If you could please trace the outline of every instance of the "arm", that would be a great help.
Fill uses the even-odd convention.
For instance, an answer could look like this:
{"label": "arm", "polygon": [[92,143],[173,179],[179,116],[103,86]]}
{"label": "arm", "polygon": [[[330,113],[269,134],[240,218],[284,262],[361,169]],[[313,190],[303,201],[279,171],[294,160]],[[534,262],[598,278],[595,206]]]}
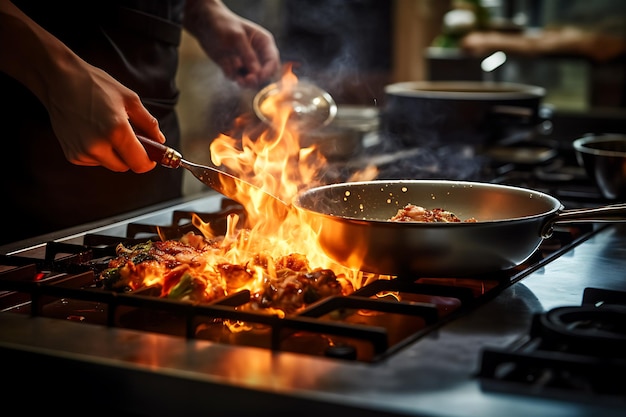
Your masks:
{"label": "arm", "polygon": [[536,34],[516,34],[496,32],[471,32],[462,39],[461,46],[466,52],[479,56],[484,56],[496,51],[500,51],[530,56],[553,55],[563,54],[587,57],[598,62],[607,61],[620,55],[626,53],[626,39],[608,34],[586,30],[579,28],[566,26],[558,28],[548,28]]}
{"label": "arm", "polygon": [[244,87],[256,87],[273,77],[280,70],[280,62],[279,53],[272,34],[260,26],[235,14],[224,5],[221,0],[187,0],[186,5],[184,23],[185,29],[197,39],[207,55],[220,66],[226,76]]}
{"label": "arm", "polygon": [[23,13],[8,0],[0,0],[0,70],[19,81],[37,97],[48,111],[53,129],[68,161],[77,165],[94,166],[101,165],[111,170],[123,172],[130,169],[138,173],[150,170],[155,166],[134,134],[133,126],[146,135],[163,142],[164,138],[159,129],[157,120],[145,109],[136,93],[123,86],[105,72],[87,63],[56,38]]}

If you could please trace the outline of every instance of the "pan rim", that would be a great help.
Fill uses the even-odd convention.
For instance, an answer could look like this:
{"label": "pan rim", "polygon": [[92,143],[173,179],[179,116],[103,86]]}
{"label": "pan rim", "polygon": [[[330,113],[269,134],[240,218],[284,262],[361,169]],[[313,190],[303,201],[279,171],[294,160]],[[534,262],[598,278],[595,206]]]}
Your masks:
{"label": "pan rim", "polygon": [[[361,181],[328,184],[309,188],[298,194],[294,199],[292,203],[297,209],[330,219],[339,219],[353,223],[366,223],[372,225],[385,225],[385,227],[419,228],[444,227],[476,227],[480,225],[493,225],[515,221],[532,220],[545,217],[555,216],[564,209],[562,202],[558,199],[546,193],[534,189],[502,184],[495,184],[477,181],[449,180],[444,179],[434,180],[419,179],[415,180],[383,180]],[[473,222],[395,222],[390,220],[358,217],[349,215],[340,215],[327,213],[309,208],[302,204],[302,198],[314,192],[322,192],[329,189],[337,189],[348,187],[368,186],[369,187],[389,185],[391,184],[398,185],[410,184],[447,186],[453,188],[458,187],[471,188],[475,187],[490,188],[518,193],[528,193],[530,198],[539,198],[544,199],[550,203],[551,208],[540,213],[502,219],[480,220]]]}
{"label": "pan rim", "polygon": [[[540,98],[544,97],[546,93],[544,88],[538,86],[518,83],[504,82],[468,81],[409,81],[390,84],[385,87],[386,94],[409,97],[419,97],[430,98],[471,100],[478,99],[482,100],[489,99],[499,100],[506,99],[512,100],[517,99],[536,98]],[[480,87],[484,87],[485,91],[480,91]]]}
{"label": "pan rim", "polygon": [[607,135],[585,136],[574,140],[572,143],[573,148],[578,152],[592,155],[610,157],[624,157],[626,153],[625,151],[620,151],[595,148],[591,145],[595,144],[614,143],[626,143],[626,136],[617,134],[605,134]]}

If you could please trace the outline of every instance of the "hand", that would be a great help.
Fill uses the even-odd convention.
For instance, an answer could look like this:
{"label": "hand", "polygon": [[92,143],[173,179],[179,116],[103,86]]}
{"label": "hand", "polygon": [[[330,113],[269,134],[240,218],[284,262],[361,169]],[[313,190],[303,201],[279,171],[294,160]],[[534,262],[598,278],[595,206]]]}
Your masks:
{"label": "hand", "polygon": [[185,11],[184,26],[199,42],[205,52],[223,71],[226,77],[235,81],[242,87],[256,87],[278,75],[281,65],[278,51],[273,35],[264,28],[235,14],[230,10],[219,0],[188,0]]}
{"label": "hand", "polygon": [[146,151],[136,137],[135,130],[162,143],[166,141],[159,129],[157,120],[142,105],[138,95],[115,80],[105,72],[82,61],[78,66],[69,68],[51,84],[50,98],[46,104],[54,131],[68,161],[77,165],[92,166],[103,166],[113,171],[122,172],[130,170],[141,174],[152,169],[157,165],[148,158]]}
{"label": "hand", "polygon": [[72,52],[69,48],[23,13],[8,0],[0,0],[0,45],[12,44],[13,48],[0,48],[0,70],[15,78],[35,94],[48,110],[52,126],[67,159],[73,164],[91,166],[100,165],[114,171],[122,172],[130,170],[140,173],[153,169],[156,165],[149,157],[134,133],[134,128],[139,133],[162,142],[166,141],[159,129],[157,120],[145,109],[136,93],[128,89],[103,71],[89,64]]}

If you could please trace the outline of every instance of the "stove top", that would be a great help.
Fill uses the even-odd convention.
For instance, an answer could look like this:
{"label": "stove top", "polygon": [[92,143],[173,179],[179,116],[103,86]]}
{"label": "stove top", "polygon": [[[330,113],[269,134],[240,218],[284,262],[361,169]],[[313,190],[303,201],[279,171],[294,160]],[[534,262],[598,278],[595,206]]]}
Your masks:
{"label": "stove top", "polygon": [[[618,224],[560,226],[527,263],[507,273],[489,277],[436,279],[419,278],[407,283],[380,281],[364,287],[344,304],[320,303],[297,317],[281,322],[270,318],[244,317],[270,328],[264,342],[197,337],[198,319],[204,328],[219,314],[230,314],[245,293],[212,306],[186,306],[173,333],[121,325],[140,304],[157,311],[151,320],[168,320],[177,302],[165,302],[150,295],[107,294],[75,289],[75,282],[89,287],[90,272],[73,268],[106,256],[109,247],[124,239],[141,241],[155,235],[156,228],[175,235],[188,230],[188,213],[218,213],[239,208],[211,192],[111,220],[16,245],[28,251],[2,248],[4,266],[0,267],[0,353],[13,363],[27,363],[37,374],[13,367],[5,373],[12,381],[8,396],[17,400],[38,397],[38,401],[24,402],[34,410],[61,410],[78,415],[85,412],[70,400],[78,398],[97,405],[102,412],[138,416],[196,415],[211,412],[221,415],[274,415],[284,413],[311,415],[331,412],[347,416],[502,416],[623,415],[626,397],[622,391],[599,394],[591,390],[544,389],[551,374],[520,358],[523,354],[564,357],[561,350],[546,354],[537,325],[548,312],[600,302],[616,303],[602,291],[626,291],[626,226]],[[540,170],[563,174],[555,158],[539,166],[510,169],[508,162],[489,167],[497,172],[494,182],[531,187],[541,176]],[[325,345],[312,354],[283,341],[295,332],[347,337],[353,343]],[[317,319],[349,310],[364,310],[381,316],[370,321],[321,327]],[[567,208],[603,204],[595,198],[592,184],[575,182],[586,197],[573,193],[561,195]],[[554,175],[540,184],[563,193],[568,180]],[[78,304],[78,314],[55,316],[53,305]],[[401,293],[407,303],[371,299],[383,293]],[[398,319],[413,331],[401,335],[384,324]],[[515,377],[532,367],[531,384],[521,384]],[[61,271],[56,277],[48,273],[51,262]],[[602,364],[602,370],[617,372],[623,368]],[[590,303],[587,293],[603,294]],[[55,375],[63,375],[65,383],[57,383]],[[52,279],[57,285],[46,285],[46,279]]]}
{"label": "stove top", "polygon": [[[109,328],[70,321],[16,314],[0,314],[0,350],[5,360],[25,361],[41,375],[64,375],[72,387],[55,384],[42,386],[41,380],[22,370],[7,374],[19,393],[35,391],[52,404],[69,395],[100,403],[103,392],[116,402],[114,408],[143,415],[194,415],[199,412],[217,411],[220,415],[247,415],[257,409],[274,413],[299,411],[306,416],[334,410],[349,415],[467,416],[479,414],[485,416],[520,416],[623,415],[623,397],[590,401],[577,394],[544,397],[515,390],[495,390],[487,377],[480,375],[485,352],[509,348],[528,336],[534,316],[559,307],[581,305],[583,292],[588,287],[626,291],[623,275],[626,265],[626,228],[620,225],[609,227],[502,291],[487,303],[431,332],[382,361],[368,363],[274,351],[248,346],[233,346],[202,340],[185,341],[179,337],[120,328]],[[96,375],[83,384],[86,375]]]}
{"label": "stove top", "polygon": [[[285,317],[276,316],[254,309],[246,309],[254,300],[250,290],[233,291],[215,302],[197,303],[162,297],[160,285],[132,290],[107,288],[94,278],[109,266],[109,260],[116,257],[117,246],[123,243],[126,247],[162,239],[176,239],[189,232],[199,233],[192,220],[196,216],[211,224],[214,231],[225,233],[227,215],[245,216],[243,208],[233,201],[215,196],[221,202],[217,210],[211,212],[191,210],[184,205],[172,210],[169,222],[165,224],[154,218],[131,221],[125,224],[123,237],[112,233],[113,227],[98,232],[89,231],[74,239],[53,241],[8,255],[0,255],[0,290],[5,290],[0,299],[0,309],[7,312],[55,318],[113,327],[131,328],[193,339],[203,339],[234,345],[243,345],[350,360],[369,362],[379,361],[445,323],[485,302],[507,287],[596,233],[598,226],[584,224],[557,226],[552,234],[529,259],[514,269],[475,277],[457,278],[404,277],[396,279],[364,275],[365,284],[346,296],[333,296],[317,301],[310,301],[307,307]],[[243,332],[233,331],[231,321],[238,322],[237,328],[250,328]]]}
{"label": "stove top", "polygon": [[626,311],[626,292],[587,286],[584,290],[581,304],[556,307],[541,313],[535,313],[528,333],[513,344],[505,348],[486,348],[483,353],[479,376],[484,389],[496,392],[516,392],[526,395],[568,399],[576,396],[578,400],[602,404],[626,405],[626,390],[623,385],[614,383],[614,379],[626,371],[626,363],[624,356],[626,337],[624,322]]}

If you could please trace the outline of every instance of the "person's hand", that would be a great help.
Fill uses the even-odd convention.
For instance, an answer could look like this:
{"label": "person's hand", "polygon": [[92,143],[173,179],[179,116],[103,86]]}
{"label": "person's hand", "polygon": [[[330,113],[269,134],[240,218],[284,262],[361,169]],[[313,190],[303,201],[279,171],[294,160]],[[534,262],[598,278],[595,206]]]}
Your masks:
{"label": "person's hand", "polygon": [[219,0],[188,0],[185,11],[184,26],[198,41],[207,55],[222,69],[226,77],[235,81],[242,87],[256,87],[276,76],[281,67],[279,53],[274,37],[269,31],[257,24],[238,16],[230,10]]}
{"label": "person's hand", "polygon": [[0,48],[0,70],[19,81],[35,95],[48,110],[52,126],[68,161],[74,164],[89,166],[102,166],[114,171],[122,172],[130,170],[141,173],[154,169],[156,163],[150,160],[147,153],[135,135],[135,131],[160,142],[165,141],[156,120],[143,106],[137,94],[122,85],[105,72],[85,62],[54,36],[37,24],[8,0],[0,0],[0,45],[12,44],[13,48]]}
{"label": "person's hand", "polygon": [[50,85],[49,98],[46,104],[49,113],[52,126],[68,161],[77,165],[92,166],[102,166],[113,171],[123,172],[130,170],[141,173],[151,170],[156,164],[148,158],[146,151],[136,137],[135,131],[163,143],[165,139],[159,128],[157,120],[146,110],[136,93],[122,85],[105,72],[83,61],[76,67],[71,66]]}

